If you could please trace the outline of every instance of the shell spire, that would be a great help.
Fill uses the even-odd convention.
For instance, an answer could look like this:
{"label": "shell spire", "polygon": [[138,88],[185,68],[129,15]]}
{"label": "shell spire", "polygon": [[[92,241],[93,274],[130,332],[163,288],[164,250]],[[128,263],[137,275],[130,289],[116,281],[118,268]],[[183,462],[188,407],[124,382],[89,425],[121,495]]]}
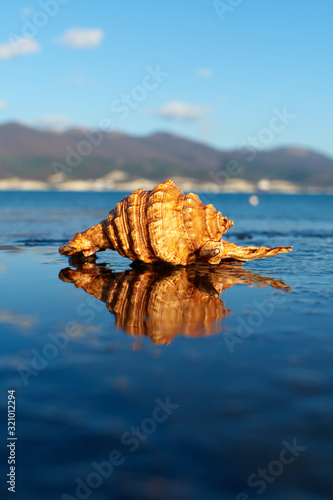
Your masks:
{"label": "shell spire", "polygon": [[273,249],[265,247],[240,247],[234,244],[222,240],[222,236],[233,226],[233,222],[225,217],[210,204],[204,205],[198,196],[192,193],[185,195],[182,191],[171,179],[158,185],[151,191],[140,189],[124,197],[109,214],[107,218],[98,224],[81,233],[77,233],[68,243],[59,249],[60,254],[71,255],[82,253],[86,257],[107,249],[115,250],[123,256],[128,258],[146,263],[165,263],[185,266],[200,260],[213,264],[218,264],[224,259],[248,260],[270,256],[290,251],[293,247],[277,247]]}

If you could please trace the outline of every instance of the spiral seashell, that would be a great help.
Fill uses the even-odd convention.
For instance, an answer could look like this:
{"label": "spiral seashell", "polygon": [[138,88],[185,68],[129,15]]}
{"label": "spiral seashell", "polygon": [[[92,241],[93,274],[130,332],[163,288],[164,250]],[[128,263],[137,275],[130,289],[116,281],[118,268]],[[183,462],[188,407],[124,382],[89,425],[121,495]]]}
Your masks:
{"label": "spiral seashell", "polygon": [[75,284],[75,288],[80,288],[92,296],[105,303],[108,310],[115,315],[117,327],[132,335],[147,335],[154,343],[168,345],[176,335],[180,334],[190,337],[207,336],[223,331],[222,319],[231,314],[231,310],[227,308],[221,298],[221,293],[236,284],[243,284],[263,286],[271,286],[286,293],[292,290],[284,282],[270,277],[264,277],[245,269],[240,265],[223,265],[213,268],[203,265],[184,267],[137,266],[136,268],[118,273],[113,272],[102,265],[85,263],[78,269],[65,268],[60,272],[59,277],[62,281]]}
{"label": "spiral seashell", "polygon": [[123,198],[109,214],[108,218],[82,233],[78,233],[64,246],[59,249],[60,253],[66,255],[73,255],[81,252],[86,257],[92,255],[98,251],[109,249],[115,250],[120,254],[125,257],[147,263],[154,263],[163,262],[175,265],[189,265],[200,259],[211,264],[219,264],[222,259],[231,258],[241,260],[248,260],[270,256],[289,251],[293,247],[277,247],[273,249],[265,247],[240,247],[234,244],[222,240],[222,236],[233,224],[210,204],[204,205],[196,194],[192,193],[185,195],[179,187],[172,181],[168,180],[149,191],[140,189]]}

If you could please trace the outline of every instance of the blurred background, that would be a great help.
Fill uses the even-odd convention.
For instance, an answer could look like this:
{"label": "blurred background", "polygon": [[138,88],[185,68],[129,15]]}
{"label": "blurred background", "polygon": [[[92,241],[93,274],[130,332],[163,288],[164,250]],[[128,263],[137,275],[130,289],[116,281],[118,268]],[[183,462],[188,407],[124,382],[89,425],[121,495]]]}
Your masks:
{"label": "blurred background", "polygon": [[332,67],[330,63],[333,38],[331,27],[333,4],[328,0],[317,3],[310,0],[274,1],[264,5],[260,0],[170,2],[147,0],[123,3],[106,1],[41,0],[8,2],[1,4],[0,63],[2,73],[0,95],[0,189],[122,190],[155,185],[158,181],[171,177],[185,189],[200,188],[205,191],[251,192],[255,191],[302,192],[333,191],[332,100]]}

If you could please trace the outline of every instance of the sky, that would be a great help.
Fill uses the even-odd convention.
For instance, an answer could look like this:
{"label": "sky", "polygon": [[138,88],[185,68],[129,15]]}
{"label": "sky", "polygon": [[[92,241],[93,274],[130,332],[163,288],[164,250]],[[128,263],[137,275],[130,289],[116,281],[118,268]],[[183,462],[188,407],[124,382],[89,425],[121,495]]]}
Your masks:
{"label": "sky", "polygon": [[17,0],[12,2],[0,2],[0,122],[17,121],[30,126],[59,130],[76,127],[85,127],[126,133],[141,136],[164,131],[208,144],[223,150],[237,149],[249,146],[264,150],[285,147],[308,148],[333,157],[333,29],[333,0],[190,0],[143,0],[139,1],[85,0]]}

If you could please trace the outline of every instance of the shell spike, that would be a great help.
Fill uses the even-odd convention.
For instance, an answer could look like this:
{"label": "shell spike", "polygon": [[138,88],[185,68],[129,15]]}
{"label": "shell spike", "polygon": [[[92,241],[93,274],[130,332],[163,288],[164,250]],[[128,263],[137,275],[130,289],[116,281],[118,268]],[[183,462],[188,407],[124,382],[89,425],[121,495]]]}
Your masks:
{"label": "shell spike", "polygon": [[223,240],[223,253],[222,258],[224,259],[228,258],[237,260],[244,261],[252,260],[262,258],[271,257],[281,253],[285,253],[290,251],[294,248],[292,246],[288,247],[280,247],[282,246],[272,248],[266,247],[257,247],[251,246],[247,247],[239,246],[235,244]]}
{"label": "shell spike", "polygon": [[98,251],[104,250],[107,248],[113,249],[109,242],[104,233],[103,226],[104,221],[80,233],[81,232],[76,233],[74,237],[65,245],[59,248],[60,254],[69,256],[77,254],[81,252],[86,258],[94,254]]}

